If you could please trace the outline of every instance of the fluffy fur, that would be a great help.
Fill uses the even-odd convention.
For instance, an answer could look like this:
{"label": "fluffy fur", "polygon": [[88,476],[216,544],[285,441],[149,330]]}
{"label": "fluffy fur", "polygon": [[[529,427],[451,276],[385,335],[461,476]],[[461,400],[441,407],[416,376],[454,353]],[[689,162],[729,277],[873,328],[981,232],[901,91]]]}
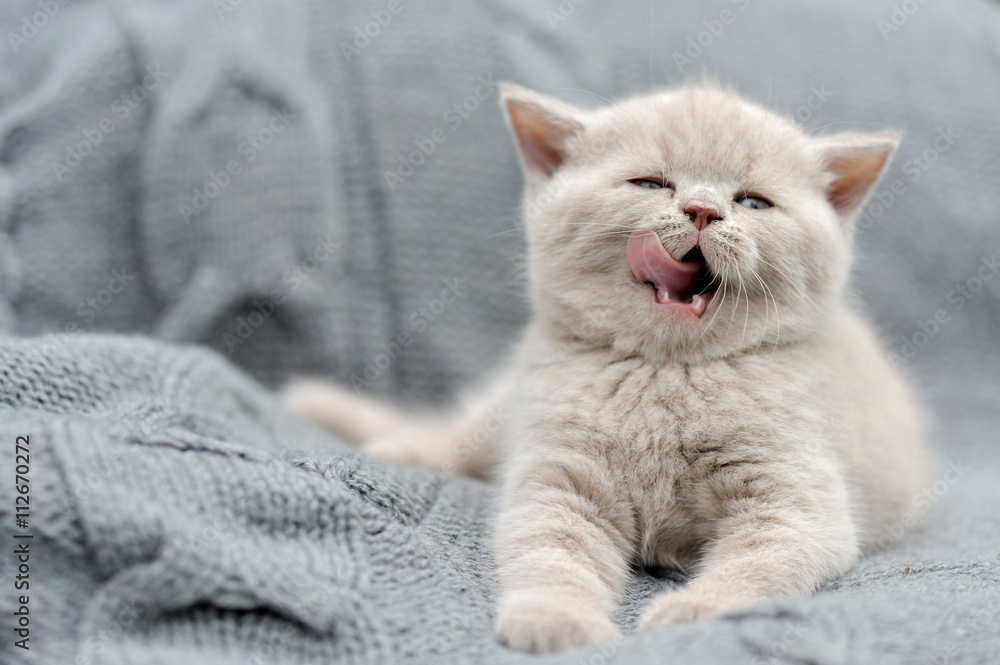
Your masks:
{"label": "fluffy fur", "polygon": [[[847,571],[863,553],[894,542],[903,511],[928,480],[928,456],[922,440],[922,416],[905,382],[888,366],[874,332],[850,304],[847,289],[853,219],[899,143],[896,133],[808,136],[792,123],[713,85],[700,85],[634,98],[600,110],[583,111],[529,90],[506,84],[502,98],[525,168],[529,284],[534,317],[503,379],[449,418],[413,419],[332,385],[313,382],[291,386],[285,396],[289,408],[366,443],[364,449],[381,458],[457,473],[484,474],[498,459],[503,498],[494,532],[502,590],[496,632],[512,648],[541,653],[613,639],[619,632],[611,617],[633,564],[677,567],[695,572],[686,588],[653,599],[640,624],[642,630],[710,617],[769,598],[806,594]],[[685,293],[675,302],[637,267],[632,252],[703,273],[697,288],[708,304],[700,313]],[[770,203],[772,207],[748,208],[739,201]]]}

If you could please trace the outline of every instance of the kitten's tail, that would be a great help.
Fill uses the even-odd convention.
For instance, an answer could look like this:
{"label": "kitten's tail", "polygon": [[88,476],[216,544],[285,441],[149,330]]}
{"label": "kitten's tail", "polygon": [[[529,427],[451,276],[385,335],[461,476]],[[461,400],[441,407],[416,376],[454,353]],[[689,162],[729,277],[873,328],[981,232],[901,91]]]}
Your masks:
{"label": "kitten's tail", "polygon": [[508,375],[495,382],[489,390],[464,401],[459,408],[446,415],[412,415],[370,397],[361,396],[332,383],[304,379],[293,382],[282,391],[281,399],[288,410],[360,444],[363,451],[377,458],[396,463],[416,465],[451,474],[486,477],[495,464],[497,443],[508,416],[506,402],[513,390],[513,378]]}
{"label": "kitten's tail", "polygon": [[289,411],[339,434],[356,443],[361,443],[387,435],[403,426],[406,417],[399,409],[370,397],[360,396],[345,388],[333,383],[314,379],[298,379],[285,386],[281,393],[281,400]]}

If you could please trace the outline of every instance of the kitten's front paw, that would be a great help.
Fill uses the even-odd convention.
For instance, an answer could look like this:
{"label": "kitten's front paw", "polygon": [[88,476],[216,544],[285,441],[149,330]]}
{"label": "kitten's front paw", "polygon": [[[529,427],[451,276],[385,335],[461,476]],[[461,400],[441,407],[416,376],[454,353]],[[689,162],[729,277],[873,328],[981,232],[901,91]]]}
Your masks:
{"label": "kitten's front paw", "polygon": [[715,600],[682,590],[664,594],[655,598],[640,620],[639,629],[643,631],[670,625],[707,619],[723,613],[734,608]]}
{"label": "kitten's front paw", "polygon": [[613,641],[621,635],[614,623],[601,612],[584,608],[570,599],[563,599],[541,594],[525,594],[504,602],[500,610],[496,630],[499,638],[510,648],[533,653],[551,653],[575,647]]}

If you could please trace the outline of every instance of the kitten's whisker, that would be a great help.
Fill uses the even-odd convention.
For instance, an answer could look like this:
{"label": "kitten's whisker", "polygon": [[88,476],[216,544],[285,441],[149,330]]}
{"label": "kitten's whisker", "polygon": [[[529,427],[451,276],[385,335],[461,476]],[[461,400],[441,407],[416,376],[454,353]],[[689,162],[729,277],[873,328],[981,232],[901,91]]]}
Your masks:
{"label": "kitten's whisker", "polygon": [[811,134],[820,130],[830,127],[846,124],[864,124],[879,125],[879,123],[872,121],[842,121],[821,126],[807,131],[806,133]]}
{"label": "kitten's whisker", "polygon": [[777,272],[778,274],[782,276],[789,285],[793,286],[796,290],[800,290],[799,284],[793,280],[783,271],[775,265],[771,263],[763,258],[759,257],[758,260],[767,265]]}
{"label": "kitten's whisker", "polygon": [[[769,305],[766,291],[761,290],[764,298],[765,314],[764,329],[766,332],[769,321]],[[759,276],[756,271],[750,268],[751,275],[763,286]],[[755,351],[759,350],[764,338],[762,336],[758,343]]]}
{"label": "kitten's whisker", "polygon": [[614,102],[592,91],[584,89],[578,88],[559,87],[553,86],[543,86],[541,87],[554,90],[567,91],[580,92],[592,95],[608,103],[609,104],[613,104]]}
{"label": "kitten's whisker", "polygon": [[621,229],[605,229],[602,231],[599,230],[591,235],[603,235],[607,234],[616,235],[630,235],[633,231],[627,228],[623,228]]}
{"label": "kitten's whisker", "polygon": [[[774,345],[772,349],[772,353],[775,351],[779,343],[780,335],[780,316],[778,310],[778,305],[773,293],[766,283],[756,270],[751,268],[751,272],[761,285],[764,291],[765,305],[765,331],[768,323],[768,295],[774,304],[776,317],[776,335]],[[765,341],[763,335],[757,349]]]}
{"label": "kitten's whisker", "polygon": [[[742,289],[737,288],[737,298],[734,304],[733,309],[734,317],[738,309],[740,301],[742,297]],[[735,320],[730,318],[728,331],[729,329],[730,331]],[[738,278],[739,276],[738,269],[734,270]]]}
{"label": "kitten's whisker", "polygon": [[791,282],[792,280],[788,276],[788,275],[775,265],[771,263],[762,257],[758,257],[758,260],[763,263],[772,268],[788,281]]}
{"label": "kitten's whisker", "polygon": [[[569,221],[566,225],[571,225],[584,226],[588,225],[597,226],[605,228],[609,227],[617,227],[614,229],[608,229],[608,234],[618,234],[631,233],[634,229],[632,225],[624,224],[616,224],[608,222]],[[517,232],[523,232],[523,224],[521,225],[512,227],[481,238],[479,242],[484,242],[506,234]]]}
{"label": "kitten's whisker", "polygon": [[490,240],[505,234],[522,231],[522,227],[513,227],[484,237],[480,239],[480,243]]}
{"label": "kitten's whisker", "polygon": [[697,343],[700,343],[709,328],[714,322],[720,311],[725,301],[727,292],[728,274],[727,270],[725,274],[721,279],[721,283],[722,293],[715,311],[712,317],[703,329]]}
{"label": "kitten's whisker", "polygon": [[604,231],[606,232],[595,233],[579,236],[580,238],[591,239],[595,239],[615,237],[627,237],[631,233],[626,231]]}
{"label": "kitten's whisker", "polygon": [[762,285],[770,296],[775,308],[776,318],[776,330],[775,343],[772,349],[772,354],[776,349],[780,342],[780,316],[778,310],[778,304],[773,292],[762,278],[758,274],[758,279],[760,279]]}
{"label": "kitten's whisker", "polygon": [[582,228],[595,227],[600,230],[611,231],[619,233],[630,233],[636,230],[629,226],[610,227],[604,224],[578,224],[577,227]]}
{"label": "kitten's whisker", "polygon": [[588,225],[605,226],[603,227],[612,226],[623,228],[633,228],[633,224],[617,224],[607,221],[602,221],[570,220],[565,222],[566,225]]}
{"label": "kitten's whisker", "polygon": [[741,274],[737,270],[737,276],[739,277],[741,289],[746,293],[746,311],[744,327],[741,339],[741,343],[745,341],[746,334],[750,311],[750,296]]}

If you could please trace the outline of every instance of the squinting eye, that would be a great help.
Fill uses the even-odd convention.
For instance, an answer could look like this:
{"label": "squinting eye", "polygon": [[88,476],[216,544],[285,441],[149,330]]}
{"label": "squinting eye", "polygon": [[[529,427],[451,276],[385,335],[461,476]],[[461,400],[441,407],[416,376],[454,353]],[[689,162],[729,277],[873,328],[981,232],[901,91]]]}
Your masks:
{"label": "squinting eye", "polygon": [[773,207],[771,203],[760,197],[747,195],[735,200],[738,204],[751,209],[764,209]]}
{"label": "squinting eye", "polygon": [[648,189],[662,189],[670,186],[662,181],[644,178],[638,178],[629,180],[631,184]]}

